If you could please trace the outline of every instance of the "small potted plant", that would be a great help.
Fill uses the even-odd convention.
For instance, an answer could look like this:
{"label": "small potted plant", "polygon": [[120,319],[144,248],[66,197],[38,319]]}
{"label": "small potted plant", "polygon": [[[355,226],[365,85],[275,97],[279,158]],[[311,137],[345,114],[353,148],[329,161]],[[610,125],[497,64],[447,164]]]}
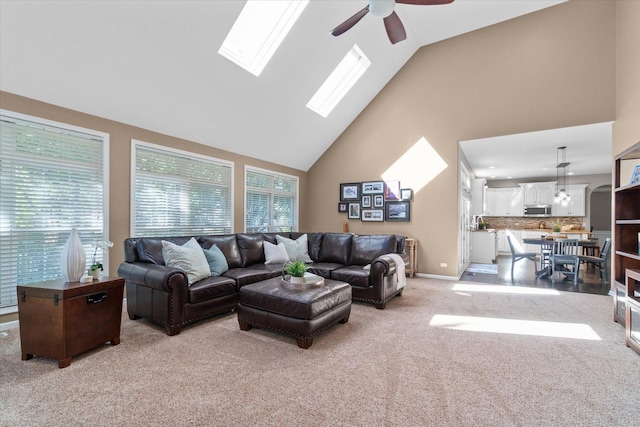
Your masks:
{"label": "small potted plant", "polygon": [[289,281],[292,283],[297,283],[301,284],[306,282],[304,276],[307,271],[308,267],[302,260],[296,259],[297,260],[292,260],[286,263],[283,268],[285,273],[290,275]]}
{"label": "small potted plant", "polygon": [[562,229],[560,222],[557,222],[552,225],[552,235],[556,236],[560,235],[561,227]]}
{"label": "small potted plant", "polygon": [[100,241],[95,240],[94,243],[94,252],[91,265],[88,271],[88,275],[94,277],[92,278],[97,279],[103,270],[103,264],[97,261],[97,252],[99,248],[104,252],[110,249],[113,245],[113,243],[109,241]]}

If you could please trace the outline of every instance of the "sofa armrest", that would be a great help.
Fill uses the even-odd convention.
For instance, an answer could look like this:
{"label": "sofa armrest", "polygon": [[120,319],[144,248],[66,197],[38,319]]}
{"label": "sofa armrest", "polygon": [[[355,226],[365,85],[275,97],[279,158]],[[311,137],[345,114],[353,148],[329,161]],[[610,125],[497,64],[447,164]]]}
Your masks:
{"label": "sofa armrest", "polygon": [[119,277],[125,278],[126,282],[151,288],[165,292],[174,292],[179,291],[186,295],[188,288],[188,279],[186,273],[181,270],[161,265],[143,262],[124,262],[119,266],[118,273]]}
{"label": "sofa armrest", "polygon": [[395,262],[391,256],[385,255],[381,255],[375,259],[371,264],[371,275],[375,275],[386,276],[394,274],[396,271],[396,266]]}

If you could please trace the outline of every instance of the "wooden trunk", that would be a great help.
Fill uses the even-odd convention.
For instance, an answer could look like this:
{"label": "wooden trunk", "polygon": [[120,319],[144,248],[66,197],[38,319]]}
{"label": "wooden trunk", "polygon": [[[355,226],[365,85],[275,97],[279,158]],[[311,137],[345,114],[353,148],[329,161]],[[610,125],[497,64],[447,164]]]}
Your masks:
{"label": "wooden trunk", "polygon": [[22,360],[29,360],[35,355],[57,359],[60,369],[69,366],[72,357],[109,342],[113,345],[119,345],[124,283],[124,279],[103,277],[90,283],[70,282],[56,280],[19,286],[17,287]]}

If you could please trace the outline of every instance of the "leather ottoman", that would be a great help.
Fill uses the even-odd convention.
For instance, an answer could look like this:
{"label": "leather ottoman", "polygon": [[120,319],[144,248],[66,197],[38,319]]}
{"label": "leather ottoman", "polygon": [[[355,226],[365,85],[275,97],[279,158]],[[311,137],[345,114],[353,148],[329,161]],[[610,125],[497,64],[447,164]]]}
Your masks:
{"label": "leather ottoman", "polygon": [[239,300],[237,308],[239,325],[241,330],[249,330],[252,326],[271,329],[295,337],[299,347],[305,349],[311,346],[315,335],[339,322],[345,324],[350,316],[352,292],[350,284],[325,278],[323,285],[307,289],[295,290],[283,287],[281,278],[277,277],[241,287],[239,291]]}

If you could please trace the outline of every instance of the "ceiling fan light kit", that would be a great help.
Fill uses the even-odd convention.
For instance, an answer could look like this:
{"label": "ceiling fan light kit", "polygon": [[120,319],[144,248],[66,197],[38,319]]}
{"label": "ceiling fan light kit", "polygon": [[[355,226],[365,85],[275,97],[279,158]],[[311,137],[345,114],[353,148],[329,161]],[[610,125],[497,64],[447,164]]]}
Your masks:
{"label": "ceiling fan light kit", "polygon": [[415,5],[440,5],[452,3],[455,0],[369,0],[369,5],[362,9],[331,31],[331,35],[338,36],[349,30],[363,18],[369,11],[375,17],[383,19],[386,31],[390,41],[394,44],[406,39],[406,32],[400,19],[394,10],[396,3]]}

